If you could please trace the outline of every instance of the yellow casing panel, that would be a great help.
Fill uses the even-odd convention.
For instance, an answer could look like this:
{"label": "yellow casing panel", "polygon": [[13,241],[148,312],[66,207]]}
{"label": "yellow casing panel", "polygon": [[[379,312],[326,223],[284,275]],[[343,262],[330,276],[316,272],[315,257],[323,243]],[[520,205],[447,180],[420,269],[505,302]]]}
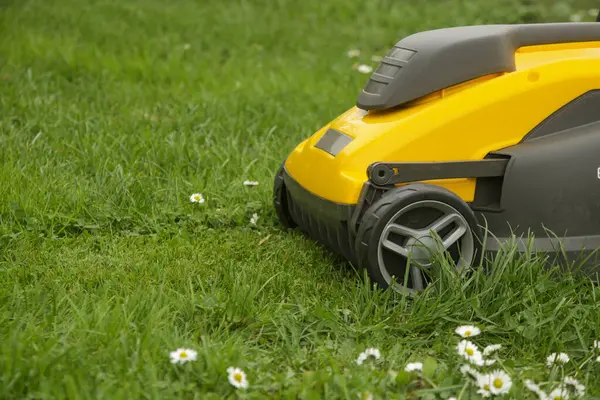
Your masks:
{"label": "yellow casing panel", "polygon": [[[490,152],[519,143],[526,134],[555,111],[575,98],[590,90],[600,88],[600,41],[524,47],[515,52],[516,71],[482,77],[435,93],[399,109],[369,112],[353,107],[322,128],[295,148],[285,161],[285,168],[292,178],[314,195],[340,204],[356,204],[362,188],[367,179],[367,167],[374,162],[431,162],[482,159]],[[314,146],[328,128],[332,128],[354,138],[336,157]],[[475,190],[475,180],[466,178],[428,181],[451,190],[467,202],[472,201]]]}

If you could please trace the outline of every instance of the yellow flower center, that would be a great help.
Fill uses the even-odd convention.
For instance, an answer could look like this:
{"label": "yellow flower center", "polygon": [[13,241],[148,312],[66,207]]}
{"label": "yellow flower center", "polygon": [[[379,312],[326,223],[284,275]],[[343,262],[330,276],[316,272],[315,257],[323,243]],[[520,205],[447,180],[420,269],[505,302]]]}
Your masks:
{"label": "yellow flower center", "polygon": [[483,387],[485,390],[489,390],[490,388],[488,384],[484,384]]}
{"label": "yellow flower center", "polygon": [[466,352],[469,356],[471,356],[475,353],[474,352],[472,348],[468,348],[467,347]]}
{"label": "yellow flower center", "polygon": [[497,388],[501,388],[503,385],[503,381],[501,379],[497,378],[496,378],[493,383],[494,387]]}
{"label": "yellow flower center", "polygon": [[234,376],[234,380],[238,382],[241,382],[242,380],[242,375],[239,373],[235,373]]}
{"label": "yellow flower center", "polygon": [[465,335],[468,336],[472,335],[471,334],[471,332],[472,331],[469,330],[465,331]]}
{"label": "yellow flower center", "polygon": [[184,351],[180,353],[180,357],[183,358],[187,358],[188,356],[186,352]]}
{"label": "yellow flower center", "polygon": [[560,395],[556,396],[555,395],[553,399],[556,400],[563,400],[563,397]]}

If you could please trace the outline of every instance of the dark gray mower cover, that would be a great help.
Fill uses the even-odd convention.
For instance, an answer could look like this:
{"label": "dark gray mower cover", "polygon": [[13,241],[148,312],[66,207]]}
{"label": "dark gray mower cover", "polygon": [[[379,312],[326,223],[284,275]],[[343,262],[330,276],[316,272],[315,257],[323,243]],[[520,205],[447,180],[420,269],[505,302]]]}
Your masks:
{"label": "dark gray mower cover", "polygon": [[487,25],[445,28],[417,33],[400,40],[382,61],[365,86],[359,96],[356,106],[365,110],[385,109],[395,107],[445,88],[479,77],[494,73],[511,72],[515,70],[514,52],[522,46],[577,42],[600,41],[600,24],[596,22],[588,23],[553,23],[502,25]]}

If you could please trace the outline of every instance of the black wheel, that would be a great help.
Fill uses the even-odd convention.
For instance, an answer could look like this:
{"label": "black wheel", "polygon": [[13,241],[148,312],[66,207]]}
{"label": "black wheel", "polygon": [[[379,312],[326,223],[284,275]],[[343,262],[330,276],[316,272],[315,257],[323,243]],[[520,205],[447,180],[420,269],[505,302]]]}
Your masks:
{"label": "black wheel", "polygon": [[276,213],[280,222],[285,229],[293,229],[298,225],[293,220],[289,212],[286,186],[283,177],[284,166],[282,164],[278,170],[274,180],[273,197],[273,202]]}
{"label": "black wheel", "polygon": [[367,209],[362,219],[355,243],[359,264],[367,270],[372,280],[383,288],[391,287],[396,291],[406,294],[413,294],[424,289],[431,281],[428,271],[435,257],[446,251],[451,257],[455,267],[460,270],[472,264],[476,256],[481,250],[481,231],[474,213],[466,203],[452,192],[437,186],[426,184],[409,184],[389,191]]}

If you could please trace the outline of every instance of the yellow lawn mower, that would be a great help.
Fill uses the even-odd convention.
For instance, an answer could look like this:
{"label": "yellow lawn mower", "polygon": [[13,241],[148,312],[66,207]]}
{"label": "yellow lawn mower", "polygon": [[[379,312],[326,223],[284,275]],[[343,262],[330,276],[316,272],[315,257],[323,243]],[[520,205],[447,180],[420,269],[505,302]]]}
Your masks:
{"label": "yellow lawn mower", "polygon": [[350,262],[367,270],[372,280],[382,286],[410,292],[423,290],[430,282],[428,267],[440,253],[450,257],[459,270],[475,262],[479,253],[497,251],[509,240],[521,237],[520,250],[532,242],[535,252],[561,252],[569,261],[589,254],[585,265],[594,268],[600,264],[593,254],[600,245],[600,22],[465,26],[420,32],[401,39],[383,59],[358,96],[356,105],[303,141],[289,155],[278,172],[274,184],[274,204],[279,220],[287,228],[298,228]]}

